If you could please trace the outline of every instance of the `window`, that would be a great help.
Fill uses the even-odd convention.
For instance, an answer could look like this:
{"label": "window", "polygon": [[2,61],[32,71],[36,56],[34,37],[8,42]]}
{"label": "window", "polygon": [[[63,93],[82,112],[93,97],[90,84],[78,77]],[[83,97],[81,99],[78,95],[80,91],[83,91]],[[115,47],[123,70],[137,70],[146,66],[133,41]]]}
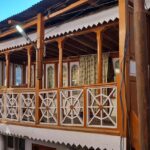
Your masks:
{"label": "window", "polygon": [[79,62],[71,62],[70,65],[70,82],[71,86],[75,86],[79,85]]}
{"label": "window", "polygon": [[15,70],[15,85],[18,86],[22,84],[22,65],[16,65]]}
{"label": "window", "polygon": [[14,138],[10,136],[8,136],[7,140],[8,138],[7,144],[8,148],[14,148]]}
{"label": "window", "polygon": [[55,78],[54,77],[55,73],[55,69],[54,64],[47,64],[46,67],[46,87],[49,88],[54,88],[55,86]]}
{"label": "window", "polygon": [[25,140],[20,138],[19,141],[18,146],[19,144],[19,150],[25,150]]}
{"label": "window", "polygon": [[63,63],[63,87],[69,86],[68,85],[68,64],[67,63]]}

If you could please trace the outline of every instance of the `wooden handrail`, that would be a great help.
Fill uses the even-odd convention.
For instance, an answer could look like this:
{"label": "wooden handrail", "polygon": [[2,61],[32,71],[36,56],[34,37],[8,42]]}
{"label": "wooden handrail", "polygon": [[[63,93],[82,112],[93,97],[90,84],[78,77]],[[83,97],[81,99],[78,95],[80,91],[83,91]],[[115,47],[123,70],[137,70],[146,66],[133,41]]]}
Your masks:
{"label": "wooden handrail", "polygon": [[[104,87],[116,85],[115,86],[117,85],[117,82],[110,82],[112,83],[107,83],[93,84],[88,85],[76,86],[72,86],[57,88],[51,88],[53,89],[47,88],[46,90],[46,88],[39,90],[44,92],[45,91],[51,91],[60,90],[61,88],[61,90],[65,89],[63,90],[68,89],[68,90],[72,89],[87,88],[91,87],[90,88],[94,87],[103,86]],[[11,86],[13,87],[9,88],[4,87],[0,88],[0,91],[24,91],[22,90],[28,91],[32,91],[36,89],[34,88],[30,88],[19,86]]]}

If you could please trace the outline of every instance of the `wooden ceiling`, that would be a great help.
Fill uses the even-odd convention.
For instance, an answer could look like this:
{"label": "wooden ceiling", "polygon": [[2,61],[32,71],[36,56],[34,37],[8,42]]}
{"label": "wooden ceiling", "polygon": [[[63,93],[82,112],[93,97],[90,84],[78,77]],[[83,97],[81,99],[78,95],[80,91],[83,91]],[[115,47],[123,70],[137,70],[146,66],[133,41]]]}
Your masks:
{"label": "wooden ceiling", "polygon": [[[92,32],[81,35],[68,37],[67,37],[64,42],[63,58],[64,57],[75,56],[92,54],[96,54],[97,52],[97,47],[96,34]],[[116,26],[114,26],[104,31],[102,35],[102,42],[103,52],[111,52],[118,51],[119,49],[119,29],[118,25]],[[51,43],[47,43],[45,47],[46,49],[45,53],[46,55],[44,59],[55,58],[59,59],[58,58],[59,54],[58,46],[57,42],[49,42]],[[23,49],[19,51],[15,51],[11,52],[10,57],[10,61],[14,63],[23,63],[27,62],[27,50],[25,49]],[[35,50],[32,50],[32,61],[35,61]],[[6,59],[3,57],[6,57],[2,55],[0,58],[2,60]]]}

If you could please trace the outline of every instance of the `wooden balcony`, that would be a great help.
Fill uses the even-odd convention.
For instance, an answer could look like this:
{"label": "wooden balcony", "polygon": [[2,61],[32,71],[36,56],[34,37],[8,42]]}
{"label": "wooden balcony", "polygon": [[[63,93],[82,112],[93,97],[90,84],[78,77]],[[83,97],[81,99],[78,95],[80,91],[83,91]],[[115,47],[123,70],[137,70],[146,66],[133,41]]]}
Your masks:
{"label": "wooden balcony", "polygon": [[[39,91],[41,92],[36,92],[35,89],[21,89],[23,88],[5,89],[1,90],[0,97],[0,115],[1,123],[22,125],[27,126],[47,128],[51,128],[71,130],[75,130],[91,132],[103,132],[109,134],[119,134],[120,123],[120,105],[119,98],[117,90],[118,88],[118,84],[114,82],[115,83],[100,84],[84,86],[71,87],[51,89],[43,89]],[[40,105],[37,104],[37,98],[40,99]]]}

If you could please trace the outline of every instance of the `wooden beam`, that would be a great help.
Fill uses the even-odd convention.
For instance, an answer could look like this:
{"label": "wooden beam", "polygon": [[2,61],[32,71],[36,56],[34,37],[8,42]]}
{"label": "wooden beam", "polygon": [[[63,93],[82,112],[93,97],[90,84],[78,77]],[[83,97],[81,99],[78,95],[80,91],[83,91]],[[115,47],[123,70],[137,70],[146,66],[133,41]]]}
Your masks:
{"label": "wooden beam", "polygon": [[[11,29],[5,32],[0,34],[0,38],[7,36],[14,33],[19,32],[14,28],[12,29]],[[36,19],[33,20],[23,25],[22,26],[23,29],[25,29],[33,26],[36,25],[37,21]]]}
{"label": "wooden beam", "polygon": [[100,6],[95,2],[97,1],[94,0],[88,0],[88,2],[91,6],[96,7]]}
{"label": "wooden beam", "polygon": [[27,68],[28,71],[27,76],[27,80],[28,88],[30,88],[31,84],[31,47],[28,47],[27,51],[28,63],[28,70]]}
{"label": "wooden beam", "polygon": [[5,53],[6,65],[6,78],[5,76],[6,80],[6,87],[9,88],[10,84],[10,54],[9,53]]}
{"label": "wooden beam", "polygon": [[113,43],[118,46],[119,44],[119,42],[115,40],[112,36],[113,35],[110,36],[105,33],[102,35],[107,39]]}
{"label": "wooden beam", "polygon": [[86,47],[82,44],[81,43],[76,41],[71,38],[70,37],[66,43],[66,45],[68,45],[74,48],[75,49],[77,49],[83,52],[87,53],[88,52],[89,53],[94,51],[90,48]]}
{"label": "wooden beam", "polygon": [[86,42],[82,39],[80,37],[80,39],[76,37],[72,37],[72,39],[78,43],[79,43],[93,50],[96,50],[96,47],[87,42]]}
{"label": "wooden beam", "polygon": [[72,4],[71,4],[68,6],[58,11],[51,14],[49,14],[49,15],[44,17],[44,20],[50,19],[58,16],[68,11],[70,11],[70,10],[80,6],[88,2],[88,0],[81,0],[76,2]]}
{"label": "wooden beam", "polygon": [[98,29],[96,33],[97,41],[97,49],[98,63],[98,76],[97,83],[102,83],[102,31],[100,28],[99,31]]}
{"label": "wooden beam", "polygon": [[37,38],[38,36],[37,42],[37,46],[38,50],[36,50],[36,113],[35,111],[36,124],[40,123],[39,122],[40,116],[39,106],[40,108],[40,101],[39,94],[40,90],[42,87],[42,76],[43,68],[42,70],[43,66],[43,59],[44,43],[44,22],[42,14],[38,14],[37,19],[38,17],[37,26]]}
{"label": "wooden beam", "polygon": [[63,87],[63,42],[64,42],[62,38],[58,40],[59,56],[59,82],[58,86],[59,88]]}

